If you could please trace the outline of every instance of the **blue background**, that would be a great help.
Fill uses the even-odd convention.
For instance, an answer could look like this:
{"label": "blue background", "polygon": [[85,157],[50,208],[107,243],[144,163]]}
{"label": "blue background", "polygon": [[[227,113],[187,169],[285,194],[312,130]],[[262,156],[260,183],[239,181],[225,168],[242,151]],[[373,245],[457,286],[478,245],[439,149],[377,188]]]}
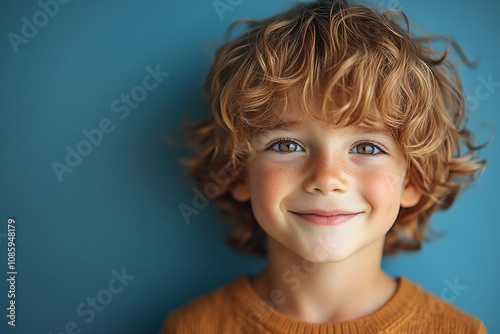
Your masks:
{"label": "blue background", "polygon": [[[0,3],[0,79],[0,149],[0,243],[2,268],[0,292],[0,333],[60,333],[73,322],[85,333],[157,333],[167,313],[190,299],[225,283],[244,273],[255,273],[265,265],[262,260],[234,253],[223,243],[223,235],[229,228],[210,205],[186,223],[178,210],[178,204],[193,205],[193,185],[185,176],[178,160],[187,151],[165,143],[164,135],[178,136],[180,122],[186,113],[197,114],[203,109],[200,87],[218,45],[230,23],[242,17],[262,18],[288,8],[292,1],[232,1],[231,10],[218,15],[211,1],[139,1],[135,0],[75,1],[60,5],[57,13],[43,22],[40,3],[24,0]],[[460,197],[452,209],[434,217],[432,226],[445,235],[424,246],[421,252],[384,260],[384,268],[394,276],[404,275],[440,297],[444,290],[456,306],[484,320],[490,333],[500,333],[500,321],[498,316],[499,284],[500,222],[498,218],[499,158],[497,137],[481,154],[490,161],[486,171],[475,185]],[[493,136],[499,125],[500,86],[484,87],[481,78],[500,82],[499,56],[500,4],[494,1],[472,1],[391,0],[382,2],[386,7],[401,8],[425,33],[447,33],[459,42],[470,57],[480,61],[476,69],[459,68],[472,108],[470,125],[483,141]],[[17,230],[16,328],[7,325],[6,245],[7,219],[15,217]],[[56,161],[65,165],[68,145],[74,150],[85,137],[81,131],[94,129],[107,117],[115,130],[103,137],[71,172],[63,173],[61,183],[51,165]],[[113,112],[111,104],[123,94],[138,93],[148,67],[170,73],[127,115]],[[8,38],[10,32],[21,35],[24,16],[32,23],[34,14],[41,26],[36,34],[15,50]],[[92,318],[78,314],[77,306],[96,296],[109,303]],[[110,281],[118,289],[112,271],[122,272],[123,267],[127,275],[134,276],[119,293],[108,293]],[[455,280],[464,287],[454,296],[445,288]]]}

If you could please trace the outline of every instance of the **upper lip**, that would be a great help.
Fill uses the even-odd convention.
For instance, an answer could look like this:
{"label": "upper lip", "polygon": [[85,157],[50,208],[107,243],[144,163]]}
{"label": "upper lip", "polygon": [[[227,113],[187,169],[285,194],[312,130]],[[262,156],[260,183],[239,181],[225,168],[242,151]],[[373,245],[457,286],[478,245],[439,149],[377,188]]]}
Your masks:
{"label": "upper lip", "polygon": [[313,210],[293,211],[289,211],[296,214],[309,215],[315,215],[328,217],[332,216],[347,215],[351,215],[359,213],[360,212],[356,212],[344,210],[319,210],[315,209]]}

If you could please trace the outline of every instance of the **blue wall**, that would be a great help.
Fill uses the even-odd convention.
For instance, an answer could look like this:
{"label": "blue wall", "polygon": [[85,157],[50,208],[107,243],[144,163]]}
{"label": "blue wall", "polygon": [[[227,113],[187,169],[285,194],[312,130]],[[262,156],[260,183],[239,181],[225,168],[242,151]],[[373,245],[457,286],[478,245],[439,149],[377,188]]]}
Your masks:
{"label": "blue wall", "polygon": [[[200,87],[214,52],[230,22],[243,17],[263,18],[289,7],[292,1],[231,1],[230,10],[219,15],[211,1],[116,1],[62,1],[56,8],[54,0],[31,1],[22,0],[0,3],[0,31],[2,35],[0,54],[0,127],[0,242],[2,267],[0,295],[0,333],[57,333],[79,329],[84,333],[156,333],[168,312],[195,296],[221,285],[244,273],[256,273],[263,265],[263,261],[233,253],[222,242],[227,227],[210,205],[186,224],[178,209],[180,203],[191,204],[194,196],[192,183],[185,178],[178,160],[186,151],[164,144],[164,135],[177,136],[181,118],[188,112],[196,114],[202,105]],[[462,195],[450,211],[436,216],[432,226],[446,235],[425,246],[419,254],[400,256],[384,261],[384,268],[394,276],[404,275],[439,296],[456,280],[463,288],[451,297],[453,304],[483,319],[491,333],[500,333],[500,322],[498,317],[500,232],[496,195],[500,189],[498,139],[494,139],[483,153],[490,163],[478,183]],[[446,33],[455,38],[472,58],[481,60],[476,69],[461,68],[461,73],[472,107],[471,126],[483,140],[488,139],[500,124],[499,3],[492,0],[475,1],[387,0],[385,6],[403,8],[410,18],[427,33]],[[14,218],[16,227],[16,328],[7,325],[7,226],[9,218]],[[83,152],[78,160],[73,150]],[[137,101],[126,100],[129,94]],[[485,86],[485,80],[496,84]]]}

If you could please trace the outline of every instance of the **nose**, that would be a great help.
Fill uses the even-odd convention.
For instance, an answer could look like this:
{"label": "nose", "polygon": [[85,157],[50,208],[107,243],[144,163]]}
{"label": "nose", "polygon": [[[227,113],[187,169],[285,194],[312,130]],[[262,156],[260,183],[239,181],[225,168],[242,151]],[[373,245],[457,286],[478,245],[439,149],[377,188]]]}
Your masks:
{"label": "nose", "polygon": [[308,192],[314,194],[322,194],[326,195],[334,193],[345,193],[348,189],[348,184],[347,163],[346,161],[337,155],[335,156],[331,154],[327,155],[326,154],[316,157],[309,162],[305,172],[306,176],[304,183],[304,189]]}

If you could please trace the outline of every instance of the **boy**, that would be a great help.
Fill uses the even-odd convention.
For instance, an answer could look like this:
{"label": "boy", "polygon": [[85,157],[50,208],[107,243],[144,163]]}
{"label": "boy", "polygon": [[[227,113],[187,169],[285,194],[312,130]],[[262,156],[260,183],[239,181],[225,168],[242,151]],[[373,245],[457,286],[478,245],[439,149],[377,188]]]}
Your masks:
{"label": "boy", "polygon": [[[318,1],[297,5],[288,11],[265,20],[250,22],[247,31],[219,49],[205,84],[205,92],[214,116],[190,128],[195,157],[190,161],[190,171],[200,190],[211,194],[223,215],[240,226],[227,239],[238,250],[266,254],[268,261],[265,270],[254,277],[244,276],[212,293],[198,299],[169,315],[163,333],[487,333],[480,321],[431,295],[404,278],[393,279],[381,270],[382,254],[419,249],[430,217],[436,209],[446,209],[451,205],[462,187],[472,182],[486,164],[474,158],[478,148],[472,144],[472,135],[465,127],[465,103],[459,78],[446,53],[442,55],[429,48],[429,38],[412,39],[407,31],[397,24],[398,18],[407,24],[405,15],[392,12],[378,13],[366,7],[350,5],[344,1]],[[208,189],[213,173],[224,176],[225,182]]]}

